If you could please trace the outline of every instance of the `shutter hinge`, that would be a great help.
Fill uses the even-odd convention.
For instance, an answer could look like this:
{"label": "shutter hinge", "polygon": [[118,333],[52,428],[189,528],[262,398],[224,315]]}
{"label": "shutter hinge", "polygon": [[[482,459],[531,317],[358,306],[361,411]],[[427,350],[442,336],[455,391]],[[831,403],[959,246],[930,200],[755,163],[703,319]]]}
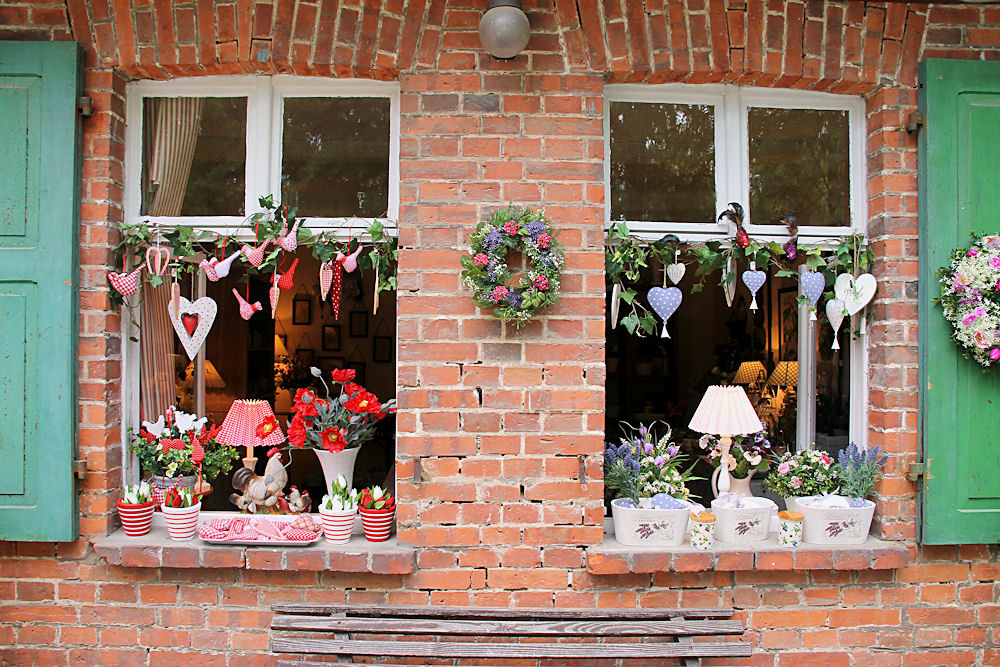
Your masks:
{"label": "shutter hinge", "polygon": [[73,462],[73,473],[77,479],[83,479],[86,474],[86,460],[76,459]]}
{"label": "shutter hinge", "polygon": [[916,482],[925,476],[927,470],[925,462],[913,462],[909,464],[908,471],[906,476],[909,481]]}
{"label": "shutter hinge", "polygon": [[82,96],[77,98],[77,109],[81,116],[85,118],[91,117],[93,113],[93,106],[92,99],[88,96]]}
{"label": "shutter hinge", "polygon": [[908,114],[907,120],[906,131],[909,133],[915,133],[925,126],[926,120],[924,114],[915,112]]}

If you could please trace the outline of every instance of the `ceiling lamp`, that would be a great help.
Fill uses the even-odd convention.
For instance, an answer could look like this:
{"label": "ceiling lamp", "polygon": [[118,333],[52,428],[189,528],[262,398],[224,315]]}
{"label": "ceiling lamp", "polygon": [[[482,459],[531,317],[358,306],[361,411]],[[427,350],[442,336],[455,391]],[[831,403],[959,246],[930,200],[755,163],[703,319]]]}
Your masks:
{"label": "ceiling lamp", "polygon": [[496,58],[508,59],[514,57],[527,45],[530,35],[530,26],[527,16],[523,13],[521,0],[487,0],[487,10],[482,17],[479,26],[479,34],[481,42],[486,51]]}

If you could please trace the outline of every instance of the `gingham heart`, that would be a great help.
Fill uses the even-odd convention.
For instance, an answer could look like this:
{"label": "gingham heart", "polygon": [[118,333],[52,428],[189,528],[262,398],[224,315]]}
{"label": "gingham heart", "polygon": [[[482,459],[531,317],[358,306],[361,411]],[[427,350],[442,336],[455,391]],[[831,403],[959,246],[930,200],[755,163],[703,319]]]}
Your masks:
{"label": "gingham heart", "polygon": [[333,280],[333,270],[329,262],[324,262],[320,265],[319,272],[319,278],[321,290],[322,300],[325,301],[329,293]]}
{"label": "gingham heart", "polygon": [[286,540],[293,541],[310,541],[316,538],[316,533],[295,528],[288,528],[283,533]]}
{"label": "gingham heart", "polygon": [[200,525],[198,529],[199,536],[204,539],[219,540],[226,540],[227,533],[224,531],[216,529],[206,523]]}
{"label": "gingham heart", "polygon": [[140,265],[130,273],[119,273],[109,272],[107,278],[114,289],[124,296],[128,296],[133,294],[139,289],[139,282],[143,265]]}

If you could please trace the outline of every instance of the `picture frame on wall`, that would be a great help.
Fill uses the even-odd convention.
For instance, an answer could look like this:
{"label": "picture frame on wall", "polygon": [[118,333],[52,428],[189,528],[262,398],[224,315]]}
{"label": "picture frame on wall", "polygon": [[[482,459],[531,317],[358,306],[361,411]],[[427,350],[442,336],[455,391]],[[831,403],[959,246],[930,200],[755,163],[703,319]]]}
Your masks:
{"label": "picture frame on wall", "polygon": [[389,336],[373,336],[373,361],[377,363],[386,363],[392,361],[393,353],[393,338]]}
{"label": "picture frame on wall", "polygon": [[324,355],[319,357],[318,362],[318,366],[327,378],[333,370],[342,369],[345,367],[345,358],[340,356],[328,356]]}
{"label": "picture frame on wall", "polygon": [[340,351],[341,347],[341,327],[338,323],[331,325],[323,325],[322,330],[322,351]]}
{"label": "picture frame on wall", "polygon": [[778,290],[778,301],[779,335],[778,356],[777,361],[797,359],[798,331],[798,287],[791,287]]}
{"label": "picture frame on wall", "polygon": [[292,302],[293,306],[292,311],[292,325],[311,325],[312,321],[312,299],[306,295],[298,295],[293,298]]}
{"label": "picture frame on wall", "polygon": [[350,328],[349,332],[351,337],[368,337],[368,326],[367,311],[361,310],[350,311]]}

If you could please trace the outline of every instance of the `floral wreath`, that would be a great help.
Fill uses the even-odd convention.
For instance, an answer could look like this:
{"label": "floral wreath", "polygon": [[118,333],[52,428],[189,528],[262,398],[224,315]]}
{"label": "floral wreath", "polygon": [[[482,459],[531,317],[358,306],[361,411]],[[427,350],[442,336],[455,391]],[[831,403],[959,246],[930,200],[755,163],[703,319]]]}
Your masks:
{"label": "floral wreath", "polygon": [[935,300],[942,306],[944,316],[952,325],[951,339],[961,348],[963,355],[978,362],[985,367],[989,367],[1000,361],[1000,235],[977,235],[973,232],[970,236],[970,247],[954,249],[950,264],[942,267],[938,271],[941,287],[941,297]]}
{"label": "floral wreath", "polygon": [[[463,282],[473,291],[473,301],[481,308],[494,308],[494,315],[506,322],[514,321],[518,327],[525,324],[541,309],[558,301],[560,281],[560,270],[564,263],[564,256],[549,220],[541,212],[513,206],[495,212],[490,219],[480,223],[471,238],[470,255],[461,257]],[[517,286],[508,286],[512,274],[506,262],[506,256],[510,251],[521,252],[527,259],[529,267],[525,275],[521,276]]]}

